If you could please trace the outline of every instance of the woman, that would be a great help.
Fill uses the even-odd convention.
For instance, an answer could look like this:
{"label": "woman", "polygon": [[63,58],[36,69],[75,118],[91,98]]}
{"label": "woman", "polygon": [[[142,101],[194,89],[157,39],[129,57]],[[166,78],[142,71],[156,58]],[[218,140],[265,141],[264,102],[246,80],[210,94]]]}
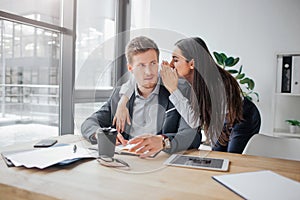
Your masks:
{"label": "woman", "polygon": [[[170,64],[166,61],[162,62],[161,77],[164,84],[171,94],[169,98],[177,110],[185,120],[191,127],[198,127],[203,129],[212,146],[212,150],[237,153],[241,153],[249,140],[253,135],[259,132],[261,121],[259,112],[255,105],[248,99],[243,97],[242,92],[235,78],[225,70],[218,66],[214,61],[204,41],[199,38],[187,38],[179,41],[175,44],[175,48],[172,55],[172,60]],[[124,119],[130,120],[126,112],[121,112],[125,110],[126,98],[124,97],[120,103],[120,113],[116,116],[117,128],[124,126]],[[178,76],[185,79],[190,85],[190,90],[182,89],[178,81]]]}

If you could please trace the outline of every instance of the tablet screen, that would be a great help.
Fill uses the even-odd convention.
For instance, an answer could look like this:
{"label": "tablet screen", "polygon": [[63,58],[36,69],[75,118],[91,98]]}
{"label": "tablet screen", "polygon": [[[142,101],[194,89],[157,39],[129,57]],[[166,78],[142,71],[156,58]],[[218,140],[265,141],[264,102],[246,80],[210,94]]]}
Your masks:
{"label": "tablet screen", "polygon": [[229,162],[227,159],[213,158],[206,158],[195,156],[186,155],[174,154],[164,163],[168,165],[187,167],[194,168],[210,169],[215,170],[227,171]]}

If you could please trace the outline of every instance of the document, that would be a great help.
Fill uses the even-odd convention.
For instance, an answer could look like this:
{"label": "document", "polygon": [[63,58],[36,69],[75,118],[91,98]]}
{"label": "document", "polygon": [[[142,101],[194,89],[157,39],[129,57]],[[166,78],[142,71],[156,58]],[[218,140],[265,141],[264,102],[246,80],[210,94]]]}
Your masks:
{"label": "document", "polygon": [[[134,151],[135,152],[129,151],[132,147],[136,146],[136,144],[128,144],[124,146],[120,144],[121,145],[116,145],[115,148],[115,154],[124,155],[139,156],[142,154],[139,154]],[[98,148],[97,143],[96,145],[91,145],[93,146],[90,148],[88,149],[93,150],[98,152]],[[148,157],[151,158],[155,158],[160,152],[160,151],[156,153]]]}
{"label": "document", "polygon": [[[124,146],[122,145],[117,145],[115,148],[115,152],[116,154],[125,155],[139,156],[142,154],[137,153],[134,151],[135,152],[129,151],[129,150],[135,146],[137,145],[135,144],[128,144]],[[156,153],[148,157],[151,158],[155,158],[160,152],[160,151]],[[146,153],[149,151],[145,152]]]}
{"label": "document", "polygon": [[131,155],[135,155],[137,156],[140,155],[135,152],[130,152],[129,150],[135,146],[137,145],[135,144],[128,144],[124,146],[122,145],[117,145],[115,148],[115,152],[116,154]]}
{"label": "document", "polygon": [[[120,144],[121,145],[116,145],[115,148],[115,154],[130,155],[139,156],[137,155],[140,155],[135,152],[130,152],[129,149],[130,149],[136,145],[137,144],[128,144],[124,146]],[[96,145],[91,145],[93,146],[90,148],[88,149],[93,150],[98,152],[98,148],[97,143]]]}
{"label": "document", "polygon": [[276,200],[276,199],[280,200],[284,199],[293,200],[299,199],[300,195],[300,183],[298,182],[280,175],[274,172],[266,170],[266,171],[249,172],[245,173],[233,174],[213,176],[212,178],[219,182],[228,188],[242,197],[246,199],[257,200],[262,200],[269,199]]}
{"label": "document", "polygon": [[8,154],[4,157],[8,160],[16,167],[21,166],[28,167],[26,168],[31,168],[35,167],[41,169],[51,166],[55,164],[64,163],[62,162],[68,163],[68,161],[77,159],[86,158],[96,158],[97,154],[87,149],[79,147],[72,145],[68,145],[66,146],[61,146],[48,148],[34,149],[31,151],[27,151],[19,152],[11,154]]}

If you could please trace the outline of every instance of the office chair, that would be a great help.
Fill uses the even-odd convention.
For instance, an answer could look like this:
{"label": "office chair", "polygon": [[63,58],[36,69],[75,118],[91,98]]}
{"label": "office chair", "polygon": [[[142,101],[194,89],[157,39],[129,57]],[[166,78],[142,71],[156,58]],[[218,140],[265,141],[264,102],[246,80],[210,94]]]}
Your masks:
{"label": "office chair", "polygon": [[275,137],[269,136],[262,134],[255,134],[248,142],[242,154],[243,154],[268,157],[285,159],[294,160],[300,161],[300,139],[292,138]]}

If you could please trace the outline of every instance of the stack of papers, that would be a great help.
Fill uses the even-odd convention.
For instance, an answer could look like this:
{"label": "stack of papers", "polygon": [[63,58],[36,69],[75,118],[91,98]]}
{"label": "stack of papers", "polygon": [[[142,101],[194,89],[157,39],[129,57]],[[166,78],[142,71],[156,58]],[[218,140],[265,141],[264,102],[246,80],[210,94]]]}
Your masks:
{"label": "stack of papers", "polygon": [[66,146],[62,146],[47,148],[28,150],[9,153],[10,152],[3,152],[2,155],[8,162],[12,163],[15,167],[22,166],[26,167],[31,168],[35,167],[41,169],[57,164],[62,163],[66,164],[70,161],[74,161],[83,158],[96,158],[98,154],[87,149],[79,147],[76,147],[76,152],[73,145],[68,145]]}
{"label": "stack of papers", "polygon": [[266,171],[249,172],[245,173],[233,174],[225,175],[213,176],[213,180],[214,179],[242,197],[246,199],[262,200],[269,199],[276,200],[274,199],[283,200],[281,199],[295,200],[300,198],[300,183],[280,175],[271,171],[266,170]]}

